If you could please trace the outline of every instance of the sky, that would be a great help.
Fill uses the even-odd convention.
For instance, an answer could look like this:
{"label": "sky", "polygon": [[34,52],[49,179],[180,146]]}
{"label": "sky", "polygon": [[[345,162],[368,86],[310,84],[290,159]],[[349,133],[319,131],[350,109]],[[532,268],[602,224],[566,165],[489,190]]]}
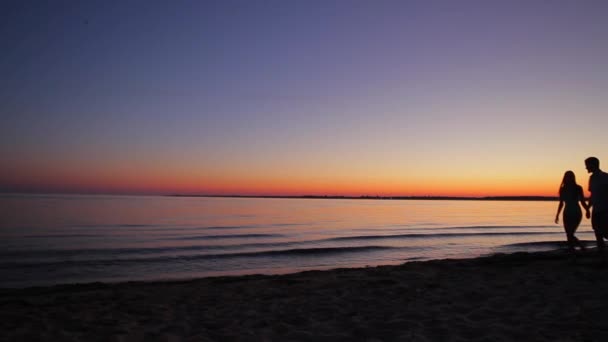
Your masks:
{"label": "sky", "polygon": [[583,159],[595,155],[608,170],[608,1],[502,1],[276,0],[236,1],[11,1],[0,2],[0,192],[64,192],[68,193],[183,194],[449,196],[556,195],[564,171],[572,170],[586,190],[588,178]]}

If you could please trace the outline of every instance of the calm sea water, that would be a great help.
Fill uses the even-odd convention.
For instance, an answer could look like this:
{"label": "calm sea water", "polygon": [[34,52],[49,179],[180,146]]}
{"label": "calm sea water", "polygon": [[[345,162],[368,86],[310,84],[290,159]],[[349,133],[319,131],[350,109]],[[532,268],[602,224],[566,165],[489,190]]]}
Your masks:
{"label": "calm sea water", "polygon": [[[0,203],[0,287],[21,287],[80,282],[179,279],[207,276],[263,273],[276,274],[306,270],[398,264],[413,260],[474,257],[488,254],[546,250],[560,248],[565,238],[562,227],[552,223],[557,206],[555,202],[481,201],[284,199],[211,198],[50,195],[1,195]],[[577,235],[584,240],[593,240],[589,221],[584,219]]]}

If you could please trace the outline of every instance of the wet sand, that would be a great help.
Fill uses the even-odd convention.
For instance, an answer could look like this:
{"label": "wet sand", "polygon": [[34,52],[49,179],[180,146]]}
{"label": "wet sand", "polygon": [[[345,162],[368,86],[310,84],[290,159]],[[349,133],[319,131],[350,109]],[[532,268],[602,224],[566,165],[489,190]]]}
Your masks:
{"label": "wet sand", "polygon": [[608,341],[608,268],[599,264],[595,254],[590,252],[574,260],[563,251],[537,253],[520,253],[472,259],[411,262],[403,265],[307,272],[288,275],[221,277],[174,282],[136,282],[113,284],[81,284],[37,288],[0,290],[0,340],[13,341],[36,340],[61,341],[331,341]]}

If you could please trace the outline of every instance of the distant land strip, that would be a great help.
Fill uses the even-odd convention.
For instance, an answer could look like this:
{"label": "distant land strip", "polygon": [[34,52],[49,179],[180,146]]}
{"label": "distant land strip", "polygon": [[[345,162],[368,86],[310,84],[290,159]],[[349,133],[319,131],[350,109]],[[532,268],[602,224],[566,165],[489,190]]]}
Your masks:
{"label": "distant land strip", "polygon": [[291,196],[271,195],[224,195],[202,194],[171,194],[170,197],[201,197],[224,198],[263,198],[286,199],[350,199],[383,200],[465,200],[488,201],[556,201],[560,199],[555,196],[485,196],[481,197],[439,196],[360,196],[345,196],[323,195],[295,195]]}

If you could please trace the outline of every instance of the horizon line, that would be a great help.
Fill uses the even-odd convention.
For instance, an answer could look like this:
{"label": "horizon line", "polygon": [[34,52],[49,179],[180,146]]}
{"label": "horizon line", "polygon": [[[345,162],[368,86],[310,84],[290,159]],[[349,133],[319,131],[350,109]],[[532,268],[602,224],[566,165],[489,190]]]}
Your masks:
{"label": "horizon line", "polygon": [[381,195],[321,195],[315,194],[293,195],[282,195],[260,194],[255,195],[239,194],[198,194],[176,193],[140,193],[134,192],[130,193],[126,192],[83,192],[31,191],[0,191],[0,195],[85,195],[132,196],[150,196],[173,197],[197,197],[220,198],[249,198],[304,199],[367,199],[390,200],[517,200],[540,201],[552,201],[559,200],[559,196],[529,195],[503,195],[481,196],[463,196],[441,195],[397,195],[393,196]]}
{"label": "horizon line", "polygon": [[228,195],[216,194],[171,194],[164,196],[175,197],[198,197],[221,198],[250,198],[305,199],[366,199],[389,200],[515,200],[538,201],[554,201],[560,198],[557,196],[542,196],[538,195],[516,196],[511,195],[505,196],[450,196],[436,195],[414,196],[382,196],[378,195],[374,196],[368,195],[353,196],[343,195],[246,195],[232,194]]}

